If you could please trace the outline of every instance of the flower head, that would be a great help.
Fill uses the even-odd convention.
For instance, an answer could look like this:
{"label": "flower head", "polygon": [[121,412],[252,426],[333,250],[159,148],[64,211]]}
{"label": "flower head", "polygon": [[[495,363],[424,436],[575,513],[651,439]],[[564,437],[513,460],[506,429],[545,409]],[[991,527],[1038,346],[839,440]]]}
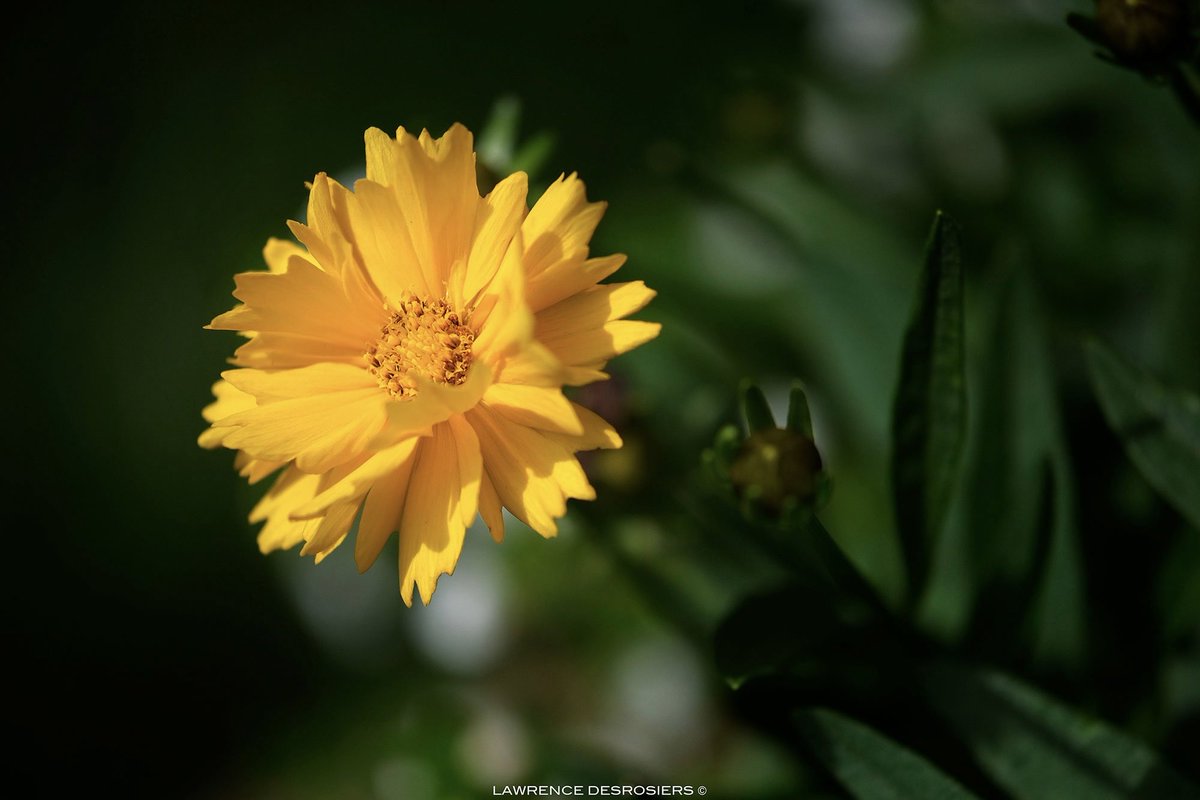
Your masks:
{"label": "flower head", "polygon": [[238,274],[234,294],[241,304],[214,319],[209,328],[240,331],[246,338],[213,390],[216,400],[203,411],[211,427],[200,436],[201,445],[239,450],[235,464],[252,483],[282,470],[250,517],[263,523],[258,542],[263,553],[304,543],[301,553],[322,559],[343,541],[357,519],[354,553],[360,571],[374,563],[391,533],[399,532],[400,594],[411,605],[414,585],[427,603],[440,575],[454,570],[468,525],[480,514],[497,542],[504,536],[503,508],[546,537],[554,536],[567,499],[596,497],[574,454],[580,450],[621,447],[620,437],[604,420],[563,396],[562,387],[603,380],[606,361],[657,336],[659,324],[623,319],[644,306],[655,294],[641,282],[599,284],[623,264],[625,256],[590,257],[588,242],[606,206],[586,201],[583,183],[573,175],[558,178],[528,210],[526,175],[516,172],[479,197],[471,132],[456,124],[440,139],[398,131],[394,139],[374,128],[366,132],[367,174],[350,190],[320,173],[312,181],[306,224],[288,223],[299,245],[271,238],[263,251],[268,270]]}

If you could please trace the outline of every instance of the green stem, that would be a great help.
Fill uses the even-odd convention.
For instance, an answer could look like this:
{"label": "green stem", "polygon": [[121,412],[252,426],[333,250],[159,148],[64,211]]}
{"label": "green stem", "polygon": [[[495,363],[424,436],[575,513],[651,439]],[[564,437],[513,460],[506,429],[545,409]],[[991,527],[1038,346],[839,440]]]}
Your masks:
{"label": "green stem", "polygon": [[814,518],[807,531],[818,557],[832,576],[836,584],[864,600],[876,611],[890,617],[890,613],[874,588],[853,563],[819,520]]}

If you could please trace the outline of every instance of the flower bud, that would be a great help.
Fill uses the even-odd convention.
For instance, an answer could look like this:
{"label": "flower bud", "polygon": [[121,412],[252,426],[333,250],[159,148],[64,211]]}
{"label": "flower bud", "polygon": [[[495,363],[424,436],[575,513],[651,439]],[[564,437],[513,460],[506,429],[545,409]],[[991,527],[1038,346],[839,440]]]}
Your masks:
{"label": "flower bud", "polygon": [[755,431],[746,439],[729,469],[730,480],[738,497],[776,515],[782,512],[790,500],[800,506],[811,506],[817,501],[821,482],[822,462],[814,442],[805,435],[787,429],[772,428]]}
{"label": "flower bud", "polygon": [[1183,55],[1191,35],[1187,0],[1097,0],[1095,21],[1100,37],[1119,59],[1143,64],[1168,62]]}

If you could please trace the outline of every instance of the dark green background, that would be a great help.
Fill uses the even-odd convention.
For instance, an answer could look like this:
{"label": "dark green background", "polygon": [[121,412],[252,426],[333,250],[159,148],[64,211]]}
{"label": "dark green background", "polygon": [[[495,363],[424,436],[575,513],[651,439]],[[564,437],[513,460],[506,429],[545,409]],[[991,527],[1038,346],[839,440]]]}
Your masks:
{"label": "dark green background", "polygon": [[[9,658],[21,668],[7,692],[20,760],[48,790],[74,782],[160,796],[284,796],[373,796],[361,750],[410,747],[436,763],[458,732],[428,688],[466,685],[406,647],[381,667],[350,669],[317,641],[283,588],[279,561],[294,554],[259,557],[244,518],[256,493],[240,489],[227,455],[196,448],[201,408],[234,338],[200,328],[231,303],[232,273],[258,267],[258,248],[303,206],[303,180],[360,169],[363,128],[482,126],[499,96],[520,98],[523,134],[551,131],[557,143],[539,179],[578,169],[592,196],[612,202],[597,248],[630,253],[627,278],[644,278],[661,293],[645,317],[665,321],[664,336],[618,369],[641,487],[601,487],[601,537],[619,515],[674,520],[672,498],[733,406],[737,378],[748,373],[777,387],[796,376],[808,383],[837,487],[829,525],[884,588],[900,585],[883,480],[886,417],[902,328],[932,211],[948,208],[965,230],[973,357],[986,365],[1002,288],[1016,282],[1035,299],[1064,439],[1073,455],[1086,629],[1082,671],[1048,656],[1042,678],[1064,694],[1182,754],[1195,741],[1196,705],[1160,719],[1141,700],[1162,676],[1158,652],[1195,653],[1195,636],[1163,644],[1155,572],[1169,553],[1194,580],[1197,553],[1179,555],[1180,521],[1129,468],[1085,386],[1079,339],[1094,333],[1167,382],[1199,387],[1200,137],[1165,91],[1102,63],[1061,22],[1071,4],[857,2],[865,15],[839,24],[826,4],[497,4],[445,3],[133,6],[35,12],[7,24],[3,57],[8,169],[6,363]],[[535,708],[498,676],[557,659],[548,682],[578,673],[585,707],[599,667],[630,630],[657,629],[655,610],[606,577],[572,586],[577,562],[605,551],[577,537],[545,546],[519,530],[500,551],[520,576],[515,653],[482,678],[538,722],[536,776],[629,777],[628,769],[561,744],[555,711]],[[364,709],[417,708],[422,736],[374,739],[362,731],[385,728]],[[706,556],[667,544],[656,564],[673,569]],[[950,580],[940,623],[953,630],[960,584]],[[785,774],[757,796],[788,796],[803,777]],[[394,623],[398,641],[406,639],[412,609]]]}

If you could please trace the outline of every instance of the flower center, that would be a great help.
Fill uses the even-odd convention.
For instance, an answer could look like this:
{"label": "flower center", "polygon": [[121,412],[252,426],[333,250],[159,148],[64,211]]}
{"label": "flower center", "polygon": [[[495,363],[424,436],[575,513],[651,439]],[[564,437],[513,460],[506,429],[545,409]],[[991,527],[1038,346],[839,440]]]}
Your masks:
{"label": "flower center", "polygon": [[426,299],[406,292],[388,322],[382,327],[380,338],[364,353],[368,371],[396,399],[411,399],[417,392],[416,378],[453,385],[463,384],[472,361],[471,349],[476,334],[463,323],[459,313],[443,300]]}

